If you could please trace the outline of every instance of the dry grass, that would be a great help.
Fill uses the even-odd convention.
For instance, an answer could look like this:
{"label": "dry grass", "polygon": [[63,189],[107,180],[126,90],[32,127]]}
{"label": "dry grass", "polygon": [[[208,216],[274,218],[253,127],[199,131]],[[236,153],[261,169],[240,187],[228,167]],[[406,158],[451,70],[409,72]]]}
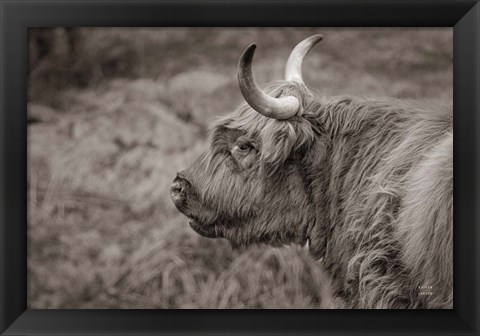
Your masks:
{"label": "dry grass", "polygon": [[[90,29],[83,30],[84,46],[75,61],[46,60],[33,71],[29,81],[29,117],[37,122],[29,125],[29,193],[28,304],[32,308],[330,308],[333,303],[328,301],[328,282],[317,263],[303,249],[295,247],[275,248],[258,246],[245,250],[232,250],[227,241],[203,239],[188,228],[186,219],[177,212],[169,198],[169,186],[177,171],[186,167],[206,146],[206,129],[215,117],[233,110],[241,100],[235,77],[236,63],[245,46],[254,40],[259,46],[254,64],[257,80],[263,83],[281,78],[285,61],[292,47],[306,36],[320,32],[326,37],[305,62],[305,78],[312,88],[331,94],[354,94],[452,101],[452,31],[448,29],[256,29],[252,28],[236,29]],[[82,73],[80,84],[74,80]]]}

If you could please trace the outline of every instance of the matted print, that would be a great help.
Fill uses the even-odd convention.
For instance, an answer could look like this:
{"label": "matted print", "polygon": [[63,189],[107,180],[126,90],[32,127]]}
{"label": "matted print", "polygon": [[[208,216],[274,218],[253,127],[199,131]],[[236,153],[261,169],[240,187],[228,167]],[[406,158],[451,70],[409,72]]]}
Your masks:
{"label": "matted print", "polygon": [[38,308],[453,308],[453,244],[452,75],[453,39],[452,28],[28,28],[28,307]]}

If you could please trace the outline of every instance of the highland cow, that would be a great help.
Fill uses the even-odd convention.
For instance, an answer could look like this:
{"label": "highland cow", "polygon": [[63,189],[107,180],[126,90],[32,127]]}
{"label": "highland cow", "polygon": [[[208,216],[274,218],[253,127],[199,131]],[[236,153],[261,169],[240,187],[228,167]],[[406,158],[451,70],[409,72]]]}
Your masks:
{"label": "highland cow", "polygon": [[292,52],[287,62],[284,81],[271,84],[263,91],[255,84],[251,68],[255,45],[250,45],[241,56],[238,67],[238,81],[246,104],[217,122],[212,129],[209,149],[190,168],[178,173],[171,187],[171,197],[177,208],[190,219],[190,226],[202,236],[226,238],[235,246],[244,246],[254,243],[277,245],[295,243],[308,246],[313,256],[320,260],[332,279],[334,296],[344,301],[349,308],[452,308],[453,295],[452,224],[453,210],[452,109],[438,107],[426,108],[407,101],[353,97],[327,97],[310,91],[303,82],[301,71],[302,60],[312,47],[323,38],[316,34],[299,43]]}

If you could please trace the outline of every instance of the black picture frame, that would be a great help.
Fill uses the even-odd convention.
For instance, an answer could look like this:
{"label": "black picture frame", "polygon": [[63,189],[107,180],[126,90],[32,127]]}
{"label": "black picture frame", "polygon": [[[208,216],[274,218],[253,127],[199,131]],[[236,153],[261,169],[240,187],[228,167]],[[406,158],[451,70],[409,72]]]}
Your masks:
{"label": "black picture frame", "polygon": [[[1,271],[0,278],[0,332],[4,335],[66,335],[203,334],[254,334],[258,335],[317,334],[473,335],[479,335],[479,278],[479,188],[479,154],[480,31],[480,4],[473,0],[365,0],[308,1],[231,0],[222,2],[214,0],[146,1],[123,0],[117,1],[48,1],[0,0],[1,43],[0,94],[1,109],[0,234]],[[454,284],[454,310],[385,311],[367,310],[76,310],[27,310],[27,237],[27,127],[26,119],[27,27],[44,27],[49,26],[327,26],[445,26],[454,28]]]}

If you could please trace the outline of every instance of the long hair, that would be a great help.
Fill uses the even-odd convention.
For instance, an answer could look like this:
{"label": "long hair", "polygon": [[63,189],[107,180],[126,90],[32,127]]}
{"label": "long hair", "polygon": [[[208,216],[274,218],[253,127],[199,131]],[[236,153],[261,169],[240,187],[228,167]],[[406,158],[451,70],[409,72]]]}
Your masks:
{"label": "long hair", "polygon": [[353,306],[368,308],[407,307],[452,308],[452,288],[452,184],[453,178],[452,161],[452,119],[451,110],[438,107],[426,109],[404,101],[341,97],[315,103],[315,109],[310,109],[305,117],[313,123],[319,123],[330,140],[324,162],[317,162],[329,175],[318,190],[326,227],[318,232],[330,235],[324,254],[327,267],[338,281],[338,294],[351,298]]}
{"label": "long hair", "polygon": [[[297,97],[302,104],[303,113],[287,120],[277,120],[260,115],[246,104],[233,114],[219,121],[216,126],[237,129],[252,137],[260,138],[261,148],[260,164],[272,175],[290,158],[301,165],[306,188],[316,209],[314,228],[310,232],[312,254],[324,259],[325,266],[332,276],[336,294],[354,307],[371,308],[449,308],[452,304],[452,110],[435,106],[428,108],[416,105],[412,102],[389,99],[372,99],[346,96],[327,98],[292,82],[278,82],[269,85],[265,91],[275,97],[286,95]],[[432,295],[421,295],[424,287],[433,291]]]}

